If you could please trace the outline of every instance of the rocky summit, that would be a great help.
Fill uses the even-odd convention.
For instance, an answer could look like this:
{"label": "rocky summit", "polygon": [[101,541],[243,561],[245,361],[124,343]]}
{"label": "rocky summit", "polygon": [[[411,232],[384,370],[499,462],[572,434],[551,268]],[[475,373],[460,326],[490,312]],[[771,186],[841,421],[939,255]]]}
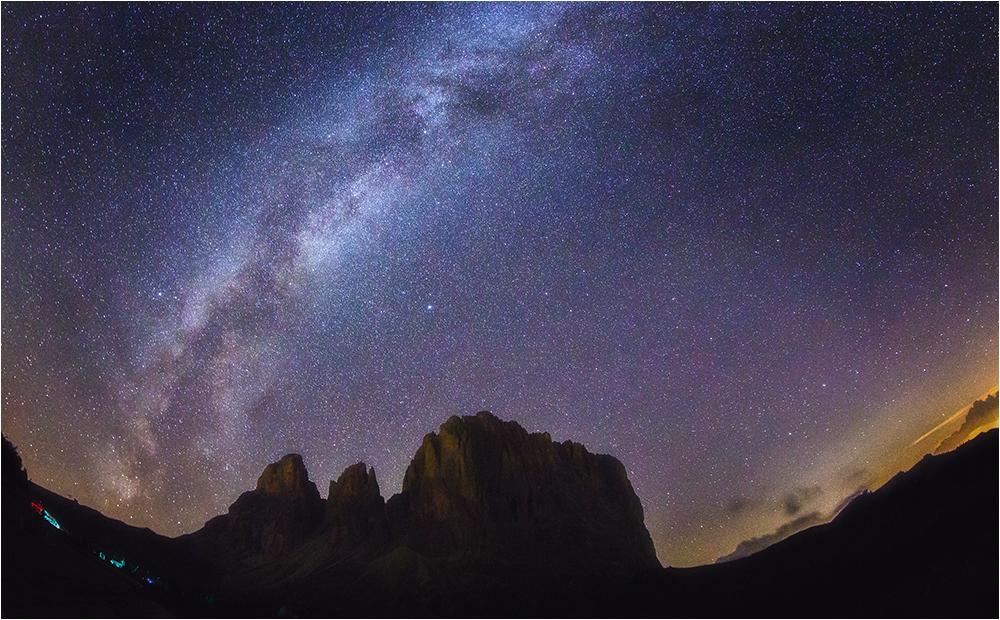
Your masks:
{"label": "rocky summit", "polygon": [[315,484],[310,481],[301,456],[296,454],[290,454],[267,466],[258,480],[256,490],[244,492],[230,507],[228,514],[211,519],[194,537],[208,541],[220,558],[239,561],[252,556],[275,557],[291,552],[311,536],[323,518],[325,502],[321,498]]}
{"label": "rocky summit", "polygon": [[324,522],[326,538],[329,543],[339,550],[349,551],[363,546],[369,550],[381,550],[387,545],[389,532],[384,501],[380,492],[374,469],[367,467],[361,462],[346,468],[337,481],[330,482]]}
{"label": "rocky summit", "polygon": [[624,466],[612,456],[592,454],[581,445],[570,441],[554,443],[548,433],[529,433],[515,422],[504,422],[485,410],[474,416],[449,418],[436,433],[427,434],[405,474],[401,496],[390,501],[407,534],[407,544],[415,551],[428,556],[486,557],[555,569],[580,565],[599,566],[659,567],[650,535],[644,525],[642,504],[630,484]]}
{"label": "rocky summit", "polygon": [[361,462],[348,467],[337,481],[330,481],[328,499],[322,501],[299,455],[291,454],[265,467],[255,490],[243,493],[226,514],[214,519],[191,538],[226,567],[291,558],[286,564],[315,564],[346,559],[372,561],[382,556],[404,555],[438,561],[521,567],[532,571],[579,572],[584,566],[588,572],[659,567],[652,540],[644,525],[642,506],[629,481],[624,466],[612,456],[592,454],[577,442],[554,443],[548,433],[529,433],[515,422],[506,422],[485,411],[472,416],[450,418],[436,432],[427,434],[405,473],[402,492],[384,502],[374,471]]}
{"label": "rocky summit", "polygon": [[288,454],[275,463],[269,464],[258,479],[256,489],[259,492],[272,494],[277,493],[298,493],[319,498],[319,494],[315,484],[308,479],[308,474],[301,456],[297,454]]}

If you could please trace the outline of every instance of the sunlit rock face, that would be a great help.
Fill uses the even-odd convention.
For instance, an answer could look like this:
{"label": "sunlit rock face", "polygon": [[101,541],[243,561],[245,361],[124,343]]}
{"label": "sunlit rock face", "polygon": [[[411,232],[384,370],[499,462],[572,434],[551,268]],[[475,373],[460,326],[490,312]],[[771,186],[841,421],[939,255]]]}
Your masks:
{"label": "sunlit rock face", "polygon": [[644,524],[642,506],[629,481],[624,466],[612,456],[590,454],[582,445],[568,441],[555,444],[548,433],[529,433],[515,422],[503,422],[487,411],[474,416],[452,417],[434,433],[426,435],[405,474],[402,494],[390,501],[389,511],[397,528],[406,530],[408,546],[425,555],[486,557],[509,562],[531,561],[533,565],[544,566],[556,561],[567,568],[581,561],[590,565],[639,567],[658,566],[651,538]]}
{"label": "sunlit rock face", "polygon": [[256,490],[265,493],[299,493],[319,498],[319,494],[315,484],[308,479],[308,474],[301,456],[297,454],[287,454],[276,463],[269,464],[258,479]]}
{"label": "sunlit rock face", "polygon": [[228,514],[218,517],[207,524],[205,529],[209,535],[224,543],[228,549],[240,555],[278,556],[293,550],[308,538],[322,521],[325,506],[314,483],[309,478],[300,455],[290,454],[267,466],[258,481],[256,490],[245,492],[230,506]]}

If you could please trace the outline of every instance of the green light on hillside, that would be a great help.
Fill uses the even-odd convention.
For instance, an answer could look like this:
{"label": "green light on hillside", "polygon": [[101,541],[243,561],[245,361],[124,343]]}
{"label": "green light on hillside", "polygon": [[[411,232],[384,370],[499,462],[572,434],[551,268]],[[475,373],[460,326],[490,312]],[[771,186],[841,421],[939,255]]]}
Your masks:
{"label": "green light on hillside", "polygon": [[42,516],[47,521],[53,526],[57,529],[62,529],[59,523],[46,511],[45,511]]}

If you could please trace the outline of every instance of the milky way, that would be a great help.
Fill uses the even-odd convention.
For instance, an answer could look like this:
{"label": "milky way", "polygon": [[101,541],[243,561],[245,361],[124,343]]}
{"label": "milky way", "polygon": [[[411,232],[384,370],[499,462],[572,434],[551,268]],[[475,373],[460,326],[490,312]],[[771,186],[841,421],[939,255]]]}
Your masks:
{"label": "milky way", "polygon": [[399,491],[406,465],[423,437],[450,416],[483,410],[619,458],[628,469],[664,565],[708,563],[746,540],[831,511],[853,492],[874,484],[903,448],[998,382],[997,7],[993,5],[542,5],[5,5],[3,11],[2,353],[3,431],[18,446],[32,479],[125,521],[171,535],[194,531],[252,486],[263,467],[288,452],[300,453],[319,488],[359,459],[375,467],[384,496]]}

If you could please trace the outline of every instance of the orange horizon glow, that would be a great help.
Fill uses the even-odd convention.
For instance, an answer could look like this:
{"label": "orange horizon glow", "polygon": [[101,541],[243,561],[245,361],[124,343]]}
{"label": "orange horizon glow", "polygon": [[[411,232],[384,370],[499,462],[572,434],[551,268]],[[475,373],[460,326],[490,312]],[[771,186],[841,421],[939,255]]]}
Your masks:
{"label": "orange horizon glow", "polygon": [[1000,384],[993,387],[971,403],[965,406],[916,440],[907,447],[912,448],[933,434],[956,420],[963,415],[967,415],[969,411],[976,402],[984,399],[992,395],[1000,393]]}

